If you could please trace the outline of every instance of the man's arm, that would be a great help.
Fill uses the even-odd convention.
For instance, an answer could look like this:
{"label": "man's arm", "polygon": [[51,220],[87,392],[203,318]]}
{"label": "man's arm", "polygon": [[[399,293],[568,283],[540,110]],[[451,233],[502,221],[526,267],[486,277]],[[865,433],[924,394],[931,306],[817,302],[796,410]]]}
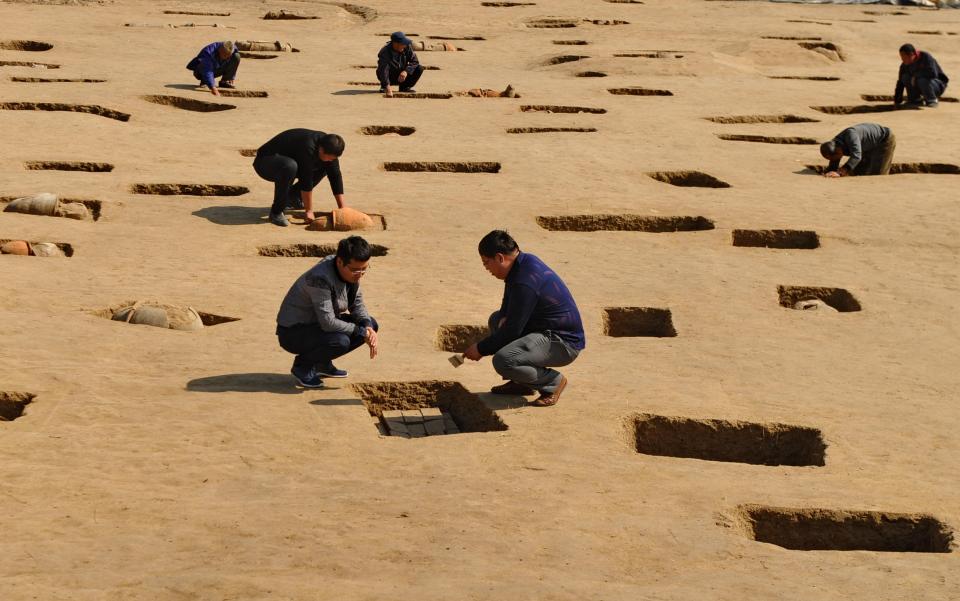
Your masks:
{"label": "man's arm", "polygon": [[311,300],[319,325],[324,332],[332,332],[353,335],[358,333],[361,326],[338,319],[334,310],[331,291],[327,282],[321,278],[307,276],[306,281],[306,288]]}
{"label": "man's arm", "polygon": [[902,64],[898,72],[898,77],[897,82],[895,87],[894,98],[894,104],[897,105],[901,104],[903,100],[903,93],[905,88],[904,79],[904,69]]}
{"label": "man's arm", "polygon": [[407,64],[405,70],[411,72],[421,65],[416,54],[411,47],[407,46]]}
{"label": "man's arm", "polygon": [[351,314],[358,325],[366,327],[372,326],[372,321],[364,302],[362,292],[358,286],[353,302],[349,308]]}
{"label": "man's arm", "polygon": [[336,201],[339,208],[345,207],[343,179],[338,159],[326,164],[325,165],[326,176],[329,180],[331,191]]}
{"label": "man's arm", "polygon": [[509,308],[503,326],[494,333],[478,343],[477,348],[481,355],[493,355],[503,347],[521,336],[535,309],[538,299],[538,293],[532,288],[525,285],[513,285],[510,292]]}
{"label": "man's arm", "polygon": [[843,167],[844,175],[852,175],[855,169],[862,160],[862,154],[861,141],[859,135],[851,128],[846,131],[842,141],[842,145],[849,155],[849,158]]}

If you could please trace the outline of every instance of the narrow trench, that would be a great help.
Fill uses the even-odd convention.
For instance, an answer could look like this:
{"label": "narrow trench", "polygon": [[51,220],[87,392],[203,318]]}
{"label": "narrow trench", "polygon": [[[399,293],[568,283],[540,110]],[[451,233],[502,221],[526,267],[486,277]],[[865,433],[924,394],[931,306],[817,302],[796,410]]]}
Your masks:
{"label": "narrow trench", "polygon": [[777,144],[808,145],[816,145],[820,142],[813,138],[790,136],[785,137],[738,134],[716,134],[719,139],[730,141],[739,141],[760,143]]}
{"label": "narrow trench", "polygon": [[625,87],[621,88],[612,88],[607,90],[610,94],[617,95],[648,96],[673,96],[672,92],[668,90],[658,89],[651,89],[639,87]]}
{"label": "narrow trench", "polygon": [[123,122],[129,121],[131,115],[97,105],[66,104],[62,103],[12,102],[4,102],[0,104],[0,110],[23,110],[77,112],[99,116]]}
{"label": "narrow trench", "polygon": [[202,101],[195,99],[169,95],[147,95],[142,97],[145,101],[164,106],[171,106],[180,109],[195,112],[216,112],[237,109],[235,105]]}
{"label": "narrow trench", "polygon": [[130,188],[130,193],[148,195],[178,195],[201,196],[239,196],[250,192],[249,188],[242,186],[211,184],[132,184]]}
{"label": "narrow trench", "polygon": [[563,132],[580,133],[590,133],[599,131],[595,128],[571,127],[524,127],[520,128],[508,128],[506,133],[515,134],[542,133],[559,133]]}
{"label": "narrow trench", "polygon": [[498,173],[502,165],[498,162],[386,162],[382,164],[384,170],[394,172],[424,172],[447,173]]}
{"label": "narrow trench", "polygon": [[109,163],[95,162],[48,161],[26,161],[24,164],[26,170],[45,170],[68,171],[95,172],[110,172],[114,170],[114,165]]}
{"label": "narrow trench", "polygon": [[0,42],[0,49],[5,50],[38,52],[47,51],[53,48],[53,45],[48,43],[28,40],[5,40]]}
{"label": "narrow trench", "polygon": [[536,112],[559,113],[580,113],[605,114],[608,110],[601,108],[574,106],[548,105],[522,105],[519,109],[523,112]]}
{"label": "narrow trench", "polygon": [[722,124],[747,124],[770,123],[813,123],[820,122],[819,120],[801,116],[787,114],[783,115],[755,115],[705,117],[706,120]]}

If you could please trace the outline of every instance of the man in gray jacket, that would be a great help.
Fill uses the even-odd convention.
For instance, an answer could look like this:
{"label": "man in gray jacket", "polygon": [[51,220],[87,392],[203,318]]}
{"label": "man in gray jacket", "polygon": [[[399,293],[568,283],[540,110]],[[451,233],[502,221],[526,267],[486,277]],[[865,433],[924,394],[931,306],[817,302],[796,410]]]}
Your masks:
{"label": "man in gray jacket", "polygon": [[291,372],[301,386],[308,388],[323,388],[323,377],[343,378],[348,375],[346,371],[337,369],[331,361],[352,351],[365,343],[369,346],[371,360],[376,356],[378,344],[378,323],[367,312],[359,286],[359,281],[368,269],[371,252],[368,242],[357,235],[340,240],[336,255],[327,256],[298,278],[285,296],[277,316],[277,334],[281,348],[296,355]]}
{"label": "man in gray jacket", "polygon": [[[845,129],[831,140],[822,144],[820,148],[821,155],[830,162],[824,174],[827,177],[841,177],[858,175],[889,175],[897,139],[889,128],[875,123],[862,123]],[[840,162],[844,155],[850,157],[841,168]]]}

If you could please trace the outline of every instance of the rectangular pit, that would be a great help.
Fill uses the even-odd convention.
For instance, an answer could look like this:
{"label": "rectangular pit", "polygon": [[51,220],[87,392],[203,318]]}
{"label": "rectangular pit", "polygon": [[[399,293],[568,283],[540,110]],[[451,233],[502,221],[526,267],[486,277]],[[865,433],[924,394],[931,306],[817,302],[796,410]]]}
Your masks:
{"label": "rectangular pit", "polygon": [[639,454],[772,466],[824,466],[826,446],[819,429],[776,423],[760,423],[665,416],[642,413],[628,416],[625,420],[628,442]]}
{"label": "rectangular pit", "polygon": [[672,322],[672,312],[668,309],[641,307],[608,307],[603,309],[603,334],[612,337],[676,337],[677,333]]}
{"label": "rectangular pit", "polygon": [[509,429],[498,416],[482,402],[478,396],[470,392],[458,382],[433,380],[426,381],[396,382],[384,382],[357,384],[352,387],[360,395],[367,409],[371,415],[380,419],[382,425],[386,426],[383,414],[388,411],[407,410],[418,410],[436,408],[448,415],[461,433],[504,431]]}
{"label": "rectangular pit", "polygon": [[716,134],[719,139],[729,141],[738,141],[758,143],[777,144],[804,145],[818,145],[819,141],[813,138],[794,136],[768,136],[740,134]]}
{"label": "rectangular pit", "polygon": [[896,513],[873,511],[855,511],[813,508],[790,508],[755,505],[743,505],[738,508],[738,518],[749,537],[756,541],[772,544],[788,549],[806,551],[862,551],[912,553],[952,553],[953,532],[950,527],[933,516],[915,513]]}
{"label": "rectangular pit", "polygon": [[502,165],[498,162],[435,162],[421,161],[419,162],[389,162],[383,163],[383,170],[391,172],[419,172],[442,173],[498,173]]}
{"label": "rectangular pit", "polygon": [[804,230],[787,230],[783,229],[759,230],[734,229],[732,233],[732,245],[739,247],[752,247],[782,249],[815,249],[820,246],[818,234],[814,231]]}
{"label": "rectangular pit", "polygon": [[[62,252],[64,256],[68,258],[74,256],[74,249],[72,245],[68,243],[57,242],[53,242],[53,244]],[[0,239],[0,246],[13,241],[12,239]],[[45,241],[31,240],[26,242],[31,246]],[[31,256],[34,256],[31,251]]]}
{"label": "rectangular pit", "polygon": [[26,170],[45,170],[68,171],[93,172],[112,172],[114,168],[114,164],[99,162],[59,161],[27,161],[23,163]]}
{"label": "rectangular pit", "polygon": [[[321,258],[336,254],[338,243],[302,243],[300,244],[283,244],[260,246],[258,249],[258,255],[266,257],[306,257]],[[388,248],[384,246],[376,244],[370,244],[371,256],[376,257],[386,256],[388,253]]]}
{"label": "rectangular pit", "polygon": [[26,405],[30,404],[36,397],[35,394],[30,393],[7,391],[0,391],[0,422],[7,422],[15,420],[19,418],[23,415]]}
{"label": "rectangular pit", "polygon": [[702,172],[689,170],[683,170],[681,171],[667,171],[647,172],[646,175],[655,180],[675,186],[684,187],[727,188],[731,187],[729,184],[713,176]]}
{"label": "rectangular pit", "polygon": [[549,105],[522,105],[519,109],[523,112],[540,112],[555,113],[576,114],[580,113],[597,114],[604,114],[608,111],[602,108],[575,106]]}
{"label": "rectangular pit", "polygon": [[650,216],[626,214],[587,214],[583,215],[549,216],[540,216],[536,218],[539,226],[550,231],[573,231],[584,232],[607,231],[635,231],[651,233],[667,233],[711,230],[715,228],[713,221],[701,216]]}
{"label": "rectangular pit", "polygon": [[722,124],[749,124],[772,123],[813,123],[820,122],[819,120],[806,117],[789,114],[783,114],[781,115],[755,115],[723,116],[705,117],[706,120]]}
{"label": "rectangular pit", "polygon": [[450,325],[442,325],[437,330],[435,340],[435,347],[437,350],[456,353],[461,353],[470,346],[488,336],[490,332],[487,326],[479,325],[452,324]]}
{"label": "rectangular pit", "polygon": [[130,193],[149,195],[178,195],[201,196],[239,196],[249,193],[249,188],[242,186],[211,184],[131,184]]}
{"label": "rectangular pit", "polygon": [[804,310],[803,301],[818,300],[839,312],[854,312],[861,311],[861,306],[857,299],[848,291],[842,288],[797,286],[781,286],[777,288],[780,306],[796,310]]}

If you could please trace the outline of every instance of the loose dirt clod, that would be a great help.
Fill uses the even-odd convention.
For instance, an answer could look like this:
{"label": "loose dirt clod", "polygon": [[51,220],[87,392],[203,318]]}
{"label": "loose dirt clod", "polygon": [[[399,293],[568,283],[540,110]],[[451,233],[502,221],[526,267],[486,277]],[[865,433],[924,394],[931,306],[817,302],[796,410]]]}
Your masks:
{"label": "loose dirt clod", "polygon": [[738,508],[738,521],[749,537],[756,541],[773,544],[787,549],[809,551],[817,550],[895,552],[952,553],[953,531],[948,525],[930,515],[914,513],[896,513],[873,511],[856,511],[815,508],[789,508],[758,505],[743,505]]}
{"label": "loose dirt clod", "polygon": [[727,124],[746,124],[769,123],[810,123],[819,122],[819,120],[795,115],[746,115],[742,116],[727,116],[705,117],[705,119],[716,123]]}
{"label": "loose dirt clod", "polygon": [[103,83],[108,80],[103,79],[79,78],[52,78],[30,77],[15,77],[17,76],[9,78],[12,82],[35,83]]}
{"label": "loose dirt clod", "polygon": [[384,411],[425,409],[436,408],[449,415],[462,433],[504,431],[508,429],[507,425],[475,395],[471,393],[457,381],[425,381],[364,383],[353,386],[371,415],[383,419]]}
{"label": "loose dirt clod", "polygon": [[237,108],[235,105],[202,101],[195,99],[169,95],[147,95],[141,97],[147,101],[158,105],[171,106],[181,109],[196,112],[216,112],[230,110]]}
{"label": "loose dirt clod", "polygon": [[440,326],[437,330],[435,340],[435,348],[440,351],[462,353],[466,348],[488,336],[490,332],[487,326],[479,325],[446,325]]}
{"label": "loose dirt clod", "polygon": [[456,173],[498,173],[501,168],[501,164],[497,162],[387,162],[383,164],[383,169],[387,171],[402,172],[433,172]]}
{"label": "loose dirt clod", "polygon": [[581,55],[559,55],[551,58],[541,63],[544,66],[548,66],[578,61],[591,58],[589,56]]}
{"label": "loose dirt clod", "polygon": [[608,111],[602,108],[598,108],[574,106],[544,105],[523,105],[519,108],[523,112],[536,112],[559,113],[581,113],[604,114]]}
{"label": "loose dirt clod", "polygon": [[366,135],[393,135],[408,136],[412,134],[416,131],[415,127],[407,126],[382,126],[377,125],[373,126],[365,126],[360,128],[360,133]]}
{"label": "loose dirt clod", "polygon": [[640,413],[627,416],[624,421],[628,442],[639,454],[773,466],[824,466],[826,446],[819,429],[776,423],[762,423],[677,417]]}
{"label": "loose dirt clod", "polygon": [[729,184],[710,175],[699,171],[660,171],[658,172],[647,172],[646,175],[651,178],[661,182],[676,186],[685,187],[730,188]]}
{"label": "loose dirt clod", "polygon": [[242,186],[211,184],[132,184],[129,192],[136,194],[163,195],[219,196],[237,196],[249,193],[249,188]]}
{"label": "loose dirt clod", "polygon": [[[322,258],[337,253],[337,243],[318,244],[312,243],[302,243],[300,244],[271,245],[261,246],[258,249],[258,255],[266,257],[309,257]],[[386,256],[388,253],[388,248],[384,246],[376,244],[370,244],[371,256],[376,257]]]}
{"label": "loose dirt clod", "polygon": [[48,69],[59,69],[61,65],[57,64],[44,63],[28,61],[10,61],[2,60],[0,63],[0,67],[26,67]]}
{"label": "loose dirt clod", "polygon": [[24,164],[26,170],[46,170],[69,171],[96,172],[111,172],[114,168],[113,164],[97,162],[50,161],[26,161]]}
{"label": "loose dirt clod", "polygon": [[53,45],[48,43],[26,40],[4,40],[0,42],[0,49],[4,50],[25,51],[39,52],[40,51],[47,51],[53,48]]}
{"label": "loose dirt clod", "polygon": [[716,227],[711,220],[701,216],[692,217],[684,216],[675,217],[665,216],[649,216],[625,214],[588,214],[584,215],[548,216],[538,216],[536,219],[539,226],[550,231],[573,231],[584,232],[607,231],[635,231],[651,233],[667,233],[711,230]]}
{"label": "loose dirt clod", "polygon": [[803,48],[817,53],[833,61],[842,62],[846,60],[845,54],[840,47],[833,43],[829,42],[798,42],[798,45]]}
{"label": "loose dirt clod", "polygon": [[760,143],[777,144],[814,145],[819,144],[819,141],[813,138],[792,136],[784,137],[755,135],[733,134],[716,134],[719,139],[730,141],[740,141]]}
{"label": "loose dirt clod", "polygon": [[839,312],[854,312],[861,311],[861,306],[857,299],[849,292],[841,288],[823,287],[781,286],[777,288],[780,306],[792,309],[798,308],[798,304],[803,301],[818,300]]}
{"label": "loose dirt clod", "polygon": [[526,127],[524,128],[508,128],[506,132],[512,134],[539,133],[572,132],[584,132],[586,133],[599,131],[595,128],[562,127]]}
{"label": "loose dirt clod", "polygon": [[22,416],[26,405],[30,404],[37,396],[31,393],[7,391],[0,391],[0,422],[7,422],[15,420]]}
{"label": "loose dirt clod", "polygon": [[100,116],[124,122],[129,121],[131,115],[96,105],[67,104],[63,103],[29,102],[4,102],[0,104],[0,110],[24,110],[78,112]]}
{"label": "loose dirt clod", "polygon": [[650,96],[673,96],[672,92],[668,90],[658,89],[650,89],[639,87],[624,87],[620,88],[611,88],[607,90],[610,94],[617,95]]}
{"label": "loose dirt clod", "polygon": [[609,307],[603,309],[603,333],[608,336],[615,337],[676,337],[677,333],[672,322],[672,315],[670,309],[663,309],[643,307]]}
{"label": "loose dirt clod", "polygon": [[607,77],[608,75],[607,73],[596,71],[582,71],[584,72],[579,72],[574,75],[577,77]]}
{"label": "loose dirt clod", "polygon": [[756,230],[734,229],[732,233],[732,245],[739,247],[755,247],[785,249],[815,249],[820,246],[819,237],[815,231],[775,229],[771,230]]}

